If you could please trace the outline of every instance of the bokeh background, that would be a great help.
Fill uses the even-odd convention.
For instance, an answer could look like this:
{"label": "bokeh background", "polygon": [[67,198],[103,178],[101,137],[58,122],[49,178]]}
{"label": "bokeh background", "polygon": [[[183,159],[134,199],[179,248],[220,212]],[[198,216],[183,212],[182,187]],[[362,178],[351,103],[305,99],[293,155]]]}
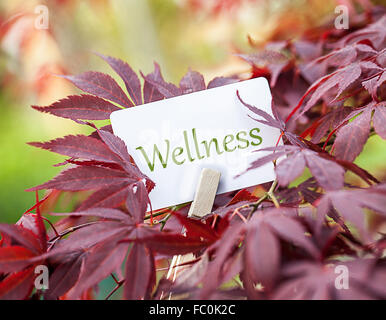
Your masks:
{"label": "bokeh background", "polygon": [[[59,78],[54,74],[75,74],[90,70],[95,70],[108,73],[120,81],[104,62],[94,55],[93,51],[118,57],[128,62],[136,71],[141,70],[145,73],[152,71],[154,60],[160,64],[165,78],[170,82],[178,82],[189,67],[204,74],[207,81],[215,76],[249,73],[249,66],[233,53],[252,51],[250,42],[257,46],[269,39],[294,39],[311,27],[316,27],[329,21],[337,5],[348,1],[326,0],[277,0],[273,1],[251,0],[27,0],[1,0],[0,5],[0,222],[16,222],[23,212],[34,204],[36,196],[23,190],[52,178],[61,169],[51,166],[64,158],[29,146],[27,141],[42,141],[73,133],[84,133],[86,129],[70,121],[43,114],[33,110],[30,105],[48,105],[56,100],[78,91],[66,81]],[[368,141],[362,154],[355,162],[376,175],[385,171],[386,143],[375,136]],[[40,13],[34,12],[39,4],[48,7],[48,29],[37,29],[34,24]]]}

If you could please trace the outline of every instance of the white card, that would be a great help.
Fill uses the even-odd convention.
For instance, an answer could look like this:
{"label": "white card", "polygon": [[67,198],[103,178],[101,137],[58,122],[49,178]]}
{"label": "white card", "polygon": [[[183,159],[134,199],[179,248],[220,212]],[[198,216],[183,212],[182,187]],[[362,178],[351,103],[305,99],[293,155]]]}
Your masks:
{"label": "white card", "polygon": [[253,79],[163,100],[113,112],[110,117],[114,133],[124,141],[131,155],[141,171],[155,182],[155,188],[151,191],[150,196],[153,210],[192,201],[201,170],[207,167],[221,172],[218,194],[240,189],[274,180],[275,176],[273,164],[270,163],[259,168],[249,171],[237,178],[235,176],[245,171],[251,162],[267,154],[266,152],[251,152],[266,147],[275,146],[280,134],[279,130],[259,123],[247,116],[259,117],[242,105],[236,94],[237,90],[244,101],[272,115],[271,106],[271,94],[266,78]]}

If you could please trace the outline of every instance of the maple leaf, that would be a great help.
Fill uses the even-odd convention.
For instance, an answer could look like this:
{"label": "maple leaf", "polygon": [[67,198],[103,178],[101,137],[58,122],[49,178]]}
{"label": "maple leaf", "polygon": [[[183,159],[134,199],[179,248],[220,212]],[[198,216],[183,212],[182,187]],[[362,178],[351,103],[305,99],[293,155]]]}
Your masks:
{"label": "maple leaf", "polygon": [[[199,72],[190,70],[183,76],[180,82],[178,87],[171,83],[166,82],[163,78],[158,64],[154,62],[154,70],[152,74],[146,75],[141,74],[145,81],[145,87],[147,83],[153,86],[159,93],[162,97],[167,98],[171,98],[177,96],[211,88],[217,87],[236,82],[239,80],[233,77],[217,77],[213,79],[209,82],[207,88],[205,85],[205,81],[203,77]],[[152,94],[148,93],[146,94],[150,96]],[[146,91],[152,91],[151,89]]]}
{"label": "maple leaf", "polygon": [[339,129],[334,143],[335,149],[335,155],[337,158],[349,161],[353,161],[359,155],[363,148],[363,147],[367,140],[370,132],[371,109],[367,109],[361,113],[361,115],[357,116],[353,121]]}
{"label": "maple leaf", "polygon": [[283,70],[287,67],[291,60],[285,55],[277,50],[275,49],[279,49],[281,50],[285,48],[286,44],[285,42],[280,42],[278,46],[273,47],[272,45],[264,50],[258,53],[247,55],[238,55],[253,66],[267,67],[271,75],[270,84],[273,87],[275,87],[278,77]]}
{"label": "maple leaf", "polygon": [[256,226],[251,224],[245,240],[244,263],[244,273],[255,283],[262,283],[266,290],[270,290],[272,287],[278,274],[280,262],[280,246],[279,241],[273,233],[269,226],[266,223],[262,222]]}
{"label": "maple leaf", "polygon": [[312,136],[310,141],[313,143],[319,143],[329,130],[334,131],[345,121],[347,116],[352,113],[352,109],[347,107],[338,107],[333,109],[325,115],[320,118],[319,120],[315,121],[313,125],[302,134],[303,138],[309,134]]}
{"label": "maple leaf", "polygon": [[89,159],[91,161],[101,161],[116,164],[118,168],[111,168],[104,166],[100,166],[99,162],[76,162],[77,166],[64,171],[58,176],[52,180],[39,186],[30,189],[28,190],[54,189],[71,191],[97,189],[96,193],[92,194],[79,209],[83,210],[91,207],[111,205],[118,206],[125,200],[135,184],[144,179],[148,186],[148,192],[155,185],[144,175],[139,170],[136,166],[132,164],[131,158],[123,141],[108,131],[101,130],[97,130],[101,140],[85,136],[70,136],[45,143],[32,143],[32,145],[46,149],[75,158]]}
{"label": "maple leaf", "polygon": [[362,208],[368,208],[384,215],[386,215],[386,191],[384,183],[365,189],[343,190],[328,192],[324,195],[323,195],[318,204],[318,215],[322,218],[328,214],[331,207],[334,207],[341,216],[343,216],[344,220],[351,222],[356,227],[357,227],[362,237],[364,237],[366,241],[369,241],[369,237],[365,227],[365,216]]}
{"label": "maple leaf", "polygon": [[35,255],[32,251],[22,246],[8,246],[0,249],[0,273],[6,273],[11,272],[18,271],[25,268],[29,263],[27,260]]}
{"label": "maple leaf", "polygon": [[261,283],[264,287],[266,293],[271,291],[279,273],[280,259],[280,246],[278,237],[302,247],[315,257],[319,254],[314,244],[305,236],[305,230],[301,224],[294,219],[286,215],[285,209],[264,210],[263,215],[255,216],[249,223],[245,240],[244,261],[244,281],[251,281],[256,284]]}
{"label": "maple leaf", "polygon": [[[122,238],[120,234],[114,235],[95,245],[89,249],[85,258],[82,264],[80,274],[76,283],[68,294],[70,298],[74,299],[79,297],[81,293],[97,284],[113,272],[120,267],[126,255],[128,247],[128,243],[118,243]],[[96,269],[95,266],[99,266]]]}
{"label": "maple leaf", "polygon": [[107,56],[97,53],[95,53],[107,62],[122,79],[131,98],[134,105],[138,105],[142,104],[141,84],[139,79],[137,75],[129,65],[125,62],[119,59],[112,57]]}
{"label": "maple leaf", "polygon": [[56,300],[70,290],[76,283],[80,273],[83,261],[84,261],[85,255],[83,252],[78,254],[74,255],[67,259],[68,260],[58,264],[50,275],[49,280],[49,287],[44,293],[44,298],[48,300]]}
{"label": "maple leaf", "polygon": [[214,292],[224,281],[224,280],[233,276],[235,271],[232,267],[234,260],[240,259],[240,257],[237,253],[239,245],[245,233],[245,225],[240,223],[236,223],[230,226],[224,233],[220,241],[214,243],[211,249],[215,250],[215,255],[212,261],[208,264],[203,273],[202,277],[196,280],[196,283],[202,283],[202,288],[195,298],[202,299],[209,299]]}
{"label": "maple leaf", "polygon": [[74,76],[65,76],[60,76],[72,82],[76,86],[80,89],[86,92],[108,100],[110,100],[124,107],[128,108],[133,106],[132,102],[128,98],[121,88],[114,79],[110,76],[100,72],[96,72],[90,71]]}
{"label": "maple leaf", "polygon": [[302,39],[297,41],[292,44],[291,48],[294,53],[300,57],[300,61],[296,61],[296,66],[302,76],[308,83],[312,83],[321,77],[326,73],[327,67],[326,63],[310,63],[314,60],[321,56],[323,52],[323,42],[313,42]]}
{"label": "maple leaf", "polygon": [[[298,262],[287,266],[284,271],[284,275],[290,278],[280,286],[275,294],[275,299],[289,299],[293,300],[306,299],[320,300],[333,299],[375,299],[373,298],[384,296],[385,292],[377,291],[378,287],[372,283],[378,280],[376,276],[371,276],[371,270],[379,274],[378,268],[372,268],[373,259],[363,260],[358,259],[351,262],[345,263],[340,261],[332,262],[324,264],[308,262]],[[340,290],[334,285],[337,278],[335,271],[338,266],[347,268],[349,279],[348,278],[349,287],[344,290]],[[363,288],[368,288],[369,291],[363,290]]]}
{"label": "maple leaf", "polygon": [[[248,109],[265,120],[257,119],[249,115],[248,116],[258,122],[275,128],[279,129],[282,133],[293,145],[304,146],[304,143],[299,139],[297,135],[291,132],[286,129],[286,124],[282,120],[274,107],[272,109],[274,116],[273,117],[264,111],[243,101],[239,94],[238,90],[236,93],[238,98],[243,105]],[[279,144],[279,139],[278,142]]]}
{"label": "maple leaf", "polygon": [[129,300],[148,299],[155,283],[155,273],[154,258],[152,254],[144,244],[135,243],[131,249],[128,257],[128,261],[125,268],[125,278],[124,297]]}
{"label": "maple leaf", "polygon": [[225,205],[227,206],[231,205],[244,201],[254,201],[258,200],[258,197],[254,196],[252,193],[245,189],[241,189],[241,190],[237,192],[235,196]]}
{"label": "maple leaf", "polygon": [[[344,119],[342,120],[342,124],[350,118],[355,117],[352,121],[342,127],[338,130],[334,144],[335,152],[335,156],[339,159],[350,161],[353,161],[361,152],[369,136],[371,117],[373,120],[373,124],[376,132],[384,139],[386,138],[384,126],[384,122],[386,113],[386,106],[385,102],[377,103],[373,102],[359,110],[356,110]],[[373,110],[374,112],[372,117]]]}
{"label": "maple leaf", "polygon": [[209,89],[222,86],[233,83],[240,81],[235,77],[216,77],[210,81],[207,86],[207,89]]}
{"label": "maple leaf", "polygon": [[49,113],[54,115],[60,117],[66,118],[74,120],[102,120],[109,119],[111,112],[115,111],[120,110],[117,106],[101,98],[91,95],[83,95],[76,96],[78,95],[72,95],[53,103],[49,106],[43,107],[36,106],[32,106],[32,108],[45,113]]}
{"label": "maple leaf", "polygon": [[[156,101],[164,98],[156,88],[146,80],[142,90],[140,80],[136,74],[127,63],[119,59],[96,53],[113,68],[122,79],[125,85],[132,102],[126,95],[114,79],[107,75],[99,72],[87,72],[78,76],[61,76],[71,81],[78,87],[84,91],[94,95],[83,94],[78,96],[73,95],[54,103],[47,107],[31,106],[36,110],[52,114],[57,116],[71,119],[81,123],[79,120],[100,120],[109,119],[111,112],[121,109],[107,100],[111,100],[123,107],[131,107],[135,104],[136,105],[142,104],[142,91],[145,103]],[[147,77],[157,79],[162,78],[158,64],[155,64],[155,69],[153,73],[147,75]]]}
{"label": "maple leaf", "polygon": [[107,208],[90,208],[90,209],[82,211],[77,211],[69,213],[60,213],[56,212],[54,213],[50,213],[51,215],[58,216],[65,216],[69,215],[73,216],[94,217],[111,220],[120,221],[128,221],[130,220],[130,216],[122,211],[117,209]]}
{"label": "maple leaf", "polygon": [[[205,224],[179,216],[180,221],[189,229],[186,236],[179,234],[151,230],[148,226],[139,224],[143,221],[147,206],[147,193],[143,184],[136,186],[137,190],[127,199],[126,206],[130,215],[119,210],[106,208],[97,208],[69,213],[51,213],[60,216],[65,215],[103,219],[86,226],[70,235],[67,239],[60,241],[47,256],[55,261],[62,259],[72,251],[73,259],[81,264],[81,268],[71,268],[73,275],[69,275],[71,281],[77,281],[66,295],[71,298],[78,298],[86,290],[97,284],[119,268],[122,264],[130,243],[133,242],[126,264],[125,289],[124,294],[127,299],[137,299],[149,297],[155,282],[155,268],[153,250],[164,254],[182,254],[196,251],[207,246],[218,238],[209,233],[210,227]],[[64,284],[58,283],[58,290],[62,293]],[[55,296],[55,291],[48,296]]]}
{"label": "maple leaf", "polygon": [[297,116],[298,117],[305,113],[327,93],[331,88],[337,87],[337,91],[335,94],[335,98],[329,100],[330,103],[334,101],[352,84],[366,71],[381,70],[382,68],[370,61],[359,61],[340,68],[333,72],[319,79],[311,85],[307,91],[300,100],[297,106],[295,107],[287,118],[287,121],[298,111],[307,97],[310,96],[310,98]]}
{"label": "maple leaf", "polygon": [[91,137],[80,135],[71,135],[46,142],[44,143],[34,142],[27,143],[33,146],[48,150],[67,156],[74,158],[78,158],[104,162],[119,162],[120,158],[108,148],[108,146],[100,140]]}
{"label": "maple leaf", "polygon": [[16,225],[0,224],[0,231],[2,234],[3,239],[2,240],[2,245],[8,245],[17,244],[27,248],[31,250],[36,253],[40,251],[40,244],[34,233],[29,230],[22,227],[23,226]]}
{"label": "maple leaf", "polygon": [[158,64],[154,63],[154,71],[144,77],[144,83],[143,90],[144,102],[147,103],[156,101],[160,100],[164,98],[164,95],[152,84],[148,81],[145,79],[158,79],[161,77],[160,72],[161,72]]}
{"label": "maple leaf", "polygon": [[155,67],[155,71],[154,73],[147,76],[146,76],[141,73],[141,74],[145,81],[149,83],[155,87],[165,98],[169,98],[180,95],[182,94],[182,90],[171,83],[165,82],[161,73],[159,65],[156,63],[154,63]]}
{"label": "maple leaf", "polygon": [[69,191],[74,191],[94,189],[105,188],[117,183],[126,182],[129,184],[133,183],[137,180],[128,177],[123,171],[100,167],[74,167],[66,170],[52,180],[36,187],[28,189],[26,191],[32,191],[44,189],[53,189]]}
{"label": "maple leaf", "polygon": [[371,95],[374,101],[378,101],[377,91],[386,80],[386,73],[384,68],[383,71],[380,72],[372,76],[368,79],[363,81],[362,84],[369,92]]}
{"label": "maple leaf", "polygon": [[[46,230],[40,212],[39,207],[37,207],[37,214],[26,213],[19,220],[16,225],[12,225],[0,224],[0,232],[3,238],[9,237],[10,241],[6,240],[11,244],[0,248],[0,275],[4,276],[0,283],[0,299],[5,300],[24,299],[32,292],[35,276],[35,265],[45,260],[39,257],[47,251],[47,245]],[[32,262],[31,259],[37,259]]]}
{"label": "maple leaf", "polygon": [[25,299],[29,296],[33,289],[33,282],[35,277],[34,268],[31,267],[22,271],[17,272],[10,274],[3,279],[0,283],[0,300],[21,300]]}
{"label": "maple leaf", "polygon": [[104,208],[115,208],[120,206],[127,198],[129,191],[127,181],[122,183],[118,183],[111,185],[107,188],[103,188],[96,191],[80,204],[77,210],[82,211],[91,208],[101,207]]}
{"label": "maple leaf", "polygon": [[342,48],[337,49],[325,55],[314,60],[306,66],[306,69],[314,65],[323,63],[327,65],[327,66],[331,66],[342,67],[354,62],[360,57],[362,59],[368,56],[368,54],[377,54],[377,51],[373,49],[370,45],[365,42],[367,41],[362,41],[348,45]]}
{"label": "maple leaf", "polygon": [[[272,287],[276,277],[278,276],[280,259],[279,250],[280,247],[278,239],[282,239],[303,248],[313,256],[317,256],[317,249],[313,244],[305,235],[305,230],[299,222],[292,218],[286,215],[286,211],[281,209],[266,210],[268,211],[263,211],[262,215],[254,216],[248,224],[234,224],[224,233],[222,238],[213,245],[211,249],[215,251],[215,257],[208,266],[204,276],[195,282],[203,284],[203,288],[199,294],[200,299],[206,299],[210,297],[225,279],[229,278],[236,273],[242,270],[238,268],[243,267],[244,281],[251,283],[263,282],[267,289]],[[242,253],[238,250],[240,242],[244,238],[242,249]]]}
{"label": "maple leaf", "polygon": [[[51,240],[51,251],[43,255],[51,264],[57,266],[49,279],[53,281],[53,285],[46,293],[45,297],[48,299],[55,299],[64,294],[68,297],[74,299],[78,298],[90,288],[96,285],[102,280],[118,269],[122,264],[126,255],[129,245],[128,243],[122,241],[130,235],[136,228],[136,223],[131,216],[124,212],[116,209],[104,208],[97,208],[84,211],[80,211],[71,213],[51,213],[54,215],[64,215],[84,217],[94,217],[104,220],[100,220],[86,224],[81,228],[74,227],[70,228],[71,233],[68,238],[62,240],[60,235],[55,237]],[[62,281],[60,277],[64,272],[68,282]],[[98,268],[94,267],[98,264]]]}
{"label": "maple leaf", "polygon": [[202,90],[206,89],[205,81],[202,75],[199,73],[195,71],[189,70],[180,81],[179,85],[181,90],[182,90],[183,94],[185,94]]}
{"label": "maple leaf", "polygon": [[[194,219],[185,217],[177,212],[171,212],[185,228],[186,235],[190,238],[201,238],[210,243],[212,243],[216,241],[220,238],[221,234],[208,222]],[[221,222],[226,224],[226,218]],[[223,232],[223,230],[220,231]]]}
{"label": "maple leaf", "polygon": [[327,157],[317,152],[296,146],[284,145],[286,146],[271,147],[257,150],[257,152],[266,151],[274,151],[274,153],[269,154],[258,159],[251,163],[247,171],[257,168],[281,157],[286,154],[287,157],[278,163],[275,170],[279,184],[284,186],[301,175],[305,167],[308,167],[318,183],[321,186],[327,190],[335,190],[343,188],[344,176],[344,170],[342,166],[335,162],[333,157]]}
{"label": "maple leaf", "polygon": [[[51,251],[43,256],[57,260],[58,259],[66,259],[66,255],[71,254],[77,254],[82,251],[89,252],[96,245],[106,242],[106,239],[116,237],[118,241],[123,240],[132,233],[136,226],[130,221],[123,220],[121,221],[112,221],[108,219],[105,221],[99,220],[78,225],[76,224],[72,227],[70,227],[68,232],[70,233],[67,238],[63,239],[61,235],[53,237],[50,241],[51,245]],[[71,216],[72,212],[66,214]]]}
{"label": "maple leaf", "polygon": [[277,195],[278,199],[283,201],[287,203],[300,203],[304,200],[305,202],[312,203],[320,197],[322,194],[316,191],[317,187],[317,183],[314,178],[310,178],[303,182],[298,185],[298,186],[287,189],[278,190]]}
{"label": "maple leaf", "polygon": [[150,204],[150,199],[149,201],[148,193],[144,184],[140,182],[132,186],[132,192],[129,192],[128,196],[126,200],[126,207],[136,223],[142,223],[144,219],[145,214],[147,210],[148,204]]}
{"label": "maple leaf", "polygon": [[376,132],[381,138],[386,139],[386,128],[384,124],[385,124],[386,118],[386,103],[382,102],[384,103],[380,103],[375,106],[374,107],[374,112],[372,120],[373,120],[373,125]]}
{"label": "maple leaf", "polygon": [[371,24],[354,32],[349,34],[344,37],[339,41],[338,40],[337,46],[342,47],[346,46],[353,43],[362,41],[363,40],[367,40],[371,42],[373,46],[377,49],[383,49],[386,37],[386,16],[384,13],[378,20]]}
{"label": "maple leaf", "polygon": [[166,255],[175,255],[186,254],[198,251],[204,249],[210,245],[210,242],[203,240],[198,237],[189,237],[179,234],[165,232],[161,233],[157,233],[153,235],[146,237],[141,238],[140,242],[146,243],[149,248],[158,253]]}

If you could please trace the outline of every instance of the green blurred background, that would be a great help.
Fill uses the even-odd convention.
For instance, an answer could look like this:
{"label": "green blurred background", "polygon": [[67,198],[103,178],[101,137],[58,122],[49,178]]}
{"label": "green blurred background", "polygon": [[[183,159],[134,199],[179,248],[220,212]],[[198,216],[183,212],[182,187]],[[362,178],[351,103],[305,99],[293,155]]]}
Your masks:
{"label": "green blurred background", "polygon": [[[177,83],[189,67],[203,73],[207,81],[215,76],[248,73],[248,66],[231,53],[252,51],[247,40],[248,35],[258,44],[272,37],[287,39],[295,37],[308,28],[323,23],[333,14],[337,1],[307,1],[199,0],[57,0],[43,1],[1,0],[0,5],[0,216],[0,222],[16,222],[22,213],[35,203],[34,194],[25,192],[26,188],[42,183],[54,176],[60,169],[51,165],[61,161],[63,157],[28,146],[27,141],[42,141],[73,133],[83,133],[85,129],[70,121],[43,114],[33,110],[30,105],[47,105],[78,90],[53,74],[70,73],[74,74],[89,70],[96,70],[108,73],[120,81],[99,58],[92,54],[93,51],[118,57],[127,61],[136,71],[151,72],[154,60],[160,63],[165,79]],[[356,162],[377,176],[385,170],[386,143],[377,137],[372,137],[366,145],[365,150]],[[34,24],[38,14],[34,11],[39,3],[48,6],[49,28],[45,30],[35,29]],[[223,2],[223,7],[215,9],[215,4]]]}

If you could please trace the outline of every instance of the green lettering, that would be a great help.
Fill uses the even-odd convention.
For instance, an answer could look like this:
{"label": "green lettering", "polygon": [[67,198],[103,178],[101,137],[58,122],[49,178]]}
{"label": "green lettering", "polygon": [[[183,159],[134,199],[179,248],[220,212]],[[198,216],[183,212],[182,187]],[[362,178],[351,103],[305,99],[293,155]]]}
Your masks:
{"label": "green lettering", "polygon": [[202,159],[205,157],[200,155],[199,147],[196,135],[196,129],[194,128],[193,127],[192,132],[194,142],[197,155],[198,159]]}
{"label": "green lettering", "polygon": [[231,134],[224,136],[223,144],[224,150],[227,152],[231,152],[235,150],[236,148],[236,147],[229,149],[228,149],[227,145],[233,141],[234,140],[234,136]]}
{"label": "green lettering", "polygon": [[184,150],[182,147],[177,147],[173,150],[172,154],[172,158],[174,162],[178,165],[182,165],[185,161],[186,159],[181,160],[183,161],[178,161],[176,158],[182,154]]}
{"label": "green lettering", "polygon": [[184,130],[183,132],[185,144],[186,146],[187,153],[189,160],[189,161],[193,162],[195,159],[191,156],[190,147],[189,149],[189,144],[187,136],[187,132]]}
{"label": "green lettering", "polygon": [[240,149],[244,149],[248,147],[249,145],[249,141],[246,139],[241,138],[240,136],[242,133],[245,137],[247,134],[247,132],[243,131],[241,131],[236,134],[236,138],[238,141],[246,143],[245,144],[245,146],[241,146],[239,143],[238,148]]}
{"label": "green lettering", "polygon": [[140,150],[146,161],[151,171],[154,171],[155,164],[155,160],[156,154],[157,154],[163,168],[166,168],[167,166],[168,159],[170,146],[170,141],[166,139],[165,138],[166,145],[167,143],[167,150],[166,157],[165,161],[159,150],[156,144],[154,144],[153,157],[153,162],[151,163],[143,147],[141,146],[137,147],[136,150]]}
{"label": "green lettering", "polygon": [[212,138],[214,139],[211,139],[209,143],[207,141],[203,141],[200,143],[204,144],[206,151],[207,157],[210,157],[210,147],[213,142],[215,145],[217,154],[221,154],[224,152],[219,150],[218,142],[216,138]]}
{"label": "green lettering", "polygon": [[256,131],[258,134],[260,131],[260,129],[258,128],[254,128],[250,130],[249,135],[253,138],[258,140],[258,142],[252,142],[250,143],[254,146],[257,146],[261,144],[262,142],[262,137],[258,135],[254,134],[253,135],[253,131]]}

